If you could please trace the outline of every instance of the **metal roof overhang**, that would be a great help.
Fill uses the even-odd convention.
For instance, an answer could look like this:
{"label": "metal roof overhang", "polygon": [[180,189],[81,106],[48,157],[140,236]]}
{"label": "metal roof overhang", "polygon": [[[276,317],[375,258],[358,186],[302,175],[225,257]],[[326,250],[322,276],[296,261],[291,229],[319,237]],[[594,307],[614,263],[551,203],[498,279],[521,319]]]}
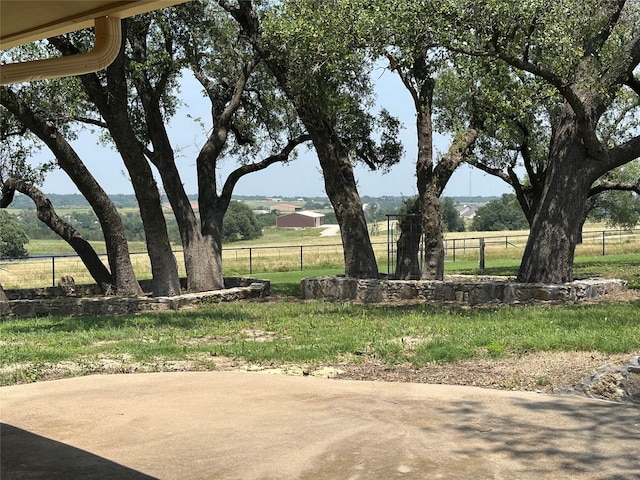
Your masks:
{"label": "metal roof overhang", "polygon": [[73,0],[0,0],[0,49],[5,50],[12,47],[94,26],[96,31],[96,41],[93,49],[89,52],[74,56],[0,65],[0,84],[12,83],[88,73],[102,69],[111,63],[119,51],[121,38],[120,27],[120,19],[185,2],[191,0],[89,0],[85,1]]}

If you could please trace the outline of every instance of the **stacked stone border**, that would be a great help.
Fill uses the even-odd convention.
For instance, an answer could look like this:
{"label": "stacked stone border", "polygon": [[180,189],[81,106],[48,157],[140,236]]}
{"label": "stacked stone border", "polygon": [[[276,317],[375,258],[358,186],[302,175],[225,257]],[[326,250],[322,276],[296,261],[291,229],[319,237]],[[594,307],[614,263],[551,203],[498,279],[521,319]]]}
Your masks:
{"label": "stacked stone border", "polygon": [[[0,302],[0,318],[28,318],[48,316],[93,316],[131,314],[147,312],[176,311],[184,308],[203,304],[262,298],[270,295],[270,281],[239,277],[225,278],[225,288],[220,290],[196,293],[188,293],[170,297],[154,297],[150,296],[134,297],[100,296],[96,285],[79,285],[72,288],[54,287],[35,289],[6,290],[9,302]],[[149,286],[149,282],[142,281],[141,285],[144,290]]]}
{"label": "stacked stone border", "polygon": [[371,279],[360,279],[341,276],[305,278],[301,283],[304,299],[322,299],[334,301],[349,301],[365,303],[393,302],[407,300],[446,301],[472,305],[490,303],[530,303],[544,301],[563,302],[569,303],[601,297],[608,294],[627,291],[627,284],[626,280],[594,278],[579,280],[564,284],[538,284],[518,283],[505,277],[448,276],[442,281]]}

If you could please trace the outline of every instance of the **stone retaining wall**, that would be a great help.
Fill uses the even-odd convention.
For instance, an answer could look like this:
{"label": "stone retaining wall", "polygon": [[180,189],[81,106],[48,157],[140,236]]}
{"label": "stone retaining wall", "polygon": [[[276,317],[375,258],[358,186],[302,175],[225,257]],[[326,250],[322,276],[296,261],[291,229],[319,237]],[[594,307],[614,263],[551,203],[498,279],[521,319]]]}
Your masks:
{"label": "stone retaining wall", "polygon": [[359,279],[339,276],[302,279],[303,298],[361,302],[368,303],[401,301],[399,300],[452,301],[468,304],[497,303],[524,303],[538,301],[572,302],[590,298],[595,298],[611,293],[625,291],[628,283],[623,280],[598,278],[579,280],[565,284],[529,284],[513,282],[505,278],[491,277],[482,278],[457,276],[440,281],[367,279]]}
{"label": "stone retaining wall", "polygon": [[[133,297],[100,296],[96,294],[96,287],[84,285],[75,286],[73,293],[62,297],[64,290],[59,287],[52,287],[41,289],[6,290],[9,302],[0,303],[0,318],[27,318],[47,316],[92,316],[129,314],[154,311],[178,310],[188,306],[210,303],[216,303],[255,298],[263,298],[270,294],[270,281],[238,277],[225,278],[225,289],[214,291],[195,293],[189,293],[171,297],[153,297],[149,296]],[[144,282],[140,284],[145,288]]]}

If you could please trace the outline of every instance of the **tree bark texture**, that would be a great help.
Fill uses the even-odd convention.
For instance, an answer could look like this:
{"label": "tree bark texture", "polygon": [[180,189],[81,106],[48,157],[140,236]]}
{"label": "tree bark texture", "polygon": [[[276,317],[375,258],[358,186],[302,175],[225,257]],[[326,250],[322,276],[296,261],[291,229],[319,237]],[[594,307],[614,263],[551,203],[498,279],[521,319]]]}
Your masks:
{"label": "tree bark texture", "polygon": [[330,128],[322,129],[317,129],[310,118],[302,118],[310,134],[318,155],[324,178],[325,190],[333,207],[340,228],[343,247],[346,276],[356,278],[378,278],[379,274],[377,263],[371,242],[361,199],[358,192],[352,165],[346,152],[341,151],[339,140],[332,135]]}
{"label": "tree bark texture", "polygon": [[396,243],[397,250],[396,259],[396,264],[394,278],[398,280],[416,280],[421,278],[421,272],[419,255],[420,245],[422,238],[422,215],[418,213],[409,213],[405,216],[402,216],[399,221],[400,235]]}
{"label": "tree bark texture", "polygon": [[422,225],[424,241],[424,255],[421,279],[426,280],[443,280],[444,276],[444,241],[441,211],[441,204],[439,195],[432,184],[420,196],[422,215]]}
{"label": "tree bark texture", "polygon": [[584,210],[591,185],[598,176],[595,166],[598,163],[590,158],[571,115],[566,115],[555,134],[550,154],[552,160],[547,170],[544,187],[538,208],[534,216],[517,279],[521,282],[530,283],[563,283],[573,281],[573,263],[576,245],[580,237],[580,232],[583,222]]}

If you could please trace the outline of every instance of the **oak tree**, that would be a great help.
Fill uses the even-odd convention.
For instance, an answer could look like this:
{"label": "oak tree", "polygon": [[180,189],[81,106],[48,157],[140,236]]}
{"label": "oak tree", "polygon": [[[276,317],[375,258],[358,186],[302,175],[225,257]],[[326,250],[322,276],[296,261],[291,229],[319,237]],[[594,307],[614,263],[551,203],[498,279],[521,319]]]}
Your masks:
{"label": "oak tree", "polygon": [[532,219],[531,230],[518,275],[518,281],[559,283],[571,281],[574,254],[590,189],[596,180],[609,171],[640,157],[640,135],[631,131],[620,135],[616,144],[606,144],[599,135],[598,125],[622,90],[637,96],[640,92],[640,83],[634,74],[640,61],[640,6],[636,1],[615,0],[563,1],[536,0],[524,3],[512,1],[495,2],[452,0],[437,3],[443,22],[442,33],[451,48],[474,55],[490,57],[509,66],[513,69],[540,80],[559,95],[561,102],[554,119],[548,155],[549,160],[540,197],[540,203]]}
{"label": "oak tree", "polygon": [[[368,65],[358,37],[353,35],[352,30],[356,17],[353,11],[337,2],[319,2],[311,0],[283,2],[269,8],[255,8],[252,1],[218,1],[240,25],[256,52],[266,64],[296,112],[314,146],[323,174],[325,189],[336,215],[340,228],[343,246],[346,275],[359,278],[377,278],[378,270],[354,173],[352,162],[359,160],[374,168],[387,167],[398,161],[403,149],[395,138],[400,124],[385,112],[377,119],[368,112],[367,103],[370,98],[371,88]],[[375,132],[379,128],[379,142],[375,141]]]}
{"label": "oak tree", "polygon": [[[437,88],[446,89],[448,85],[440,79],[440,72],[452,64],[452,57],[443,47],[434,32],[438,27],[437,23],[424,23],[431,15],[422,3],[398,1],[362,1],[356,3],[359,14],[359,32],[374,60],[380,57],[386,59],[389,69],[398,75],[402,84],[410,94],[416,114],[417,151],[415,176],[418,194],[417,211],[422,215],[423,251],[424,262],[419,276],[423,279],[444,279],[444,250],[441,196],[453,173],[464,160],[480,134],[481,125],[470,110],[467,117],[468,121],[450,125],[447,132],[451,135],[452,141],[447,151],[439,155],[434,152],[434,127],[433,118],[439,106],[433,101]],[[411,242],[413,248],[419,248],[418,242]],[[417,257],[417,251],[411,256]]]}

